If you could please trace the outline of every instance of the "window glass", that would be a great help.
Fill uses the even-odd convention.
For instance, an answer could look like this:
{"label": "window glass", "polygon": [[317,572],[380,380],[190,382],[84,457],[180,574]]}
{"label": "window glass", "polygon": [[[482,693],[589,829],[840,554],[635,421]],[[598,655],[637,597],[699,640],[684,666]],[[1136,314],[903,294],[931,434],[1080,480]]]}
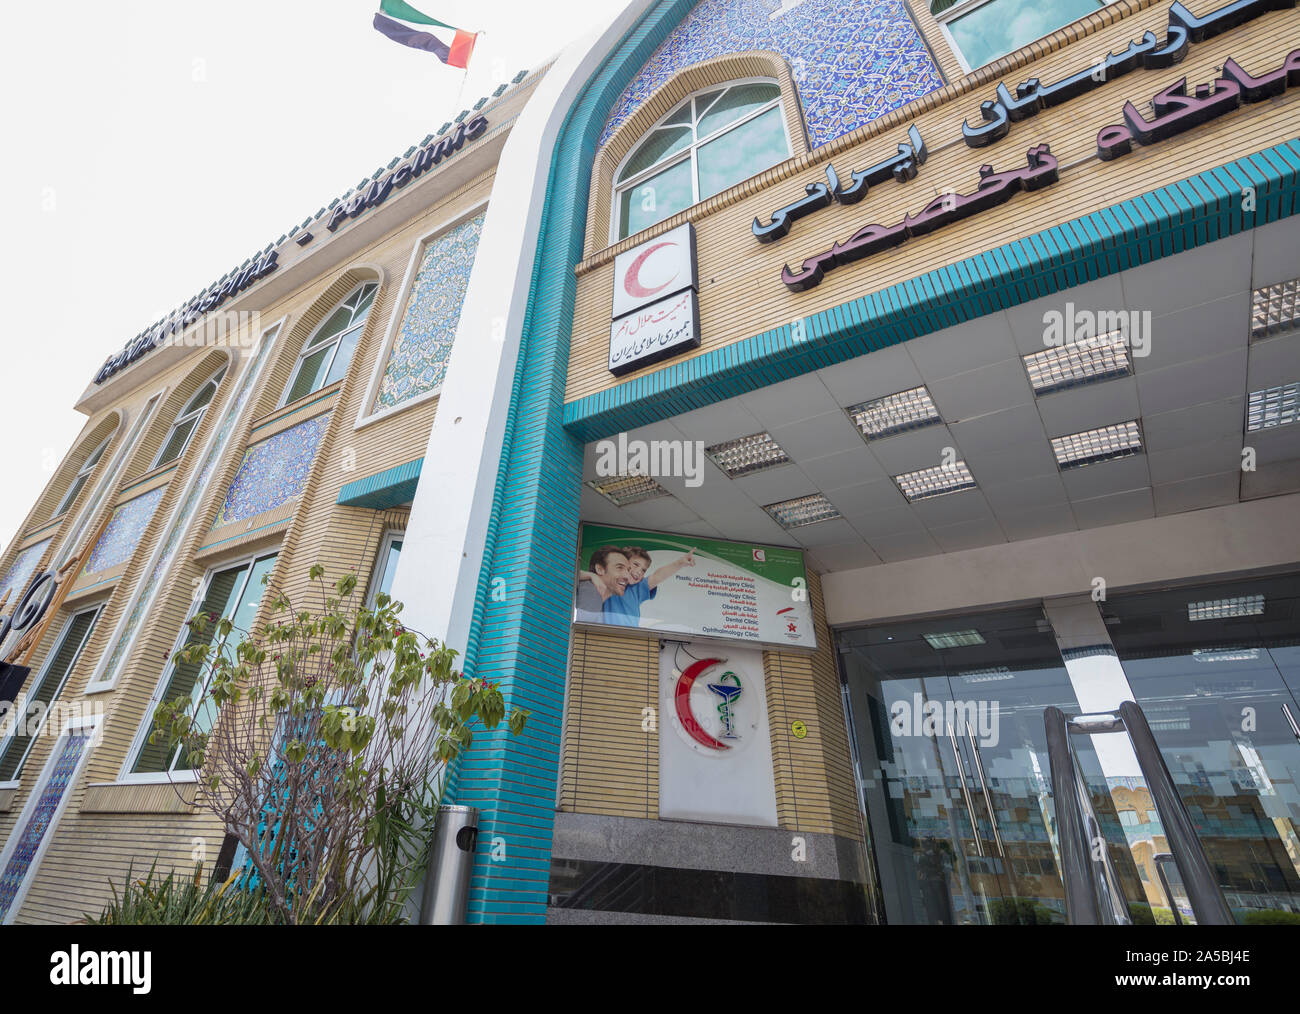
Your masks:
{"label": "window glass", "polygon": [[174,460],[179,457],[187,443],[192,432],[198,421],[198,418],[192,418],[177,423],[173,428],[167,442],[162,449],[155,467],[160,466]]}
{"label": "window glass", "polygon": [[619,185],[615,195],[616,237],[623,238],[663,220],[789,157],[778,84],[770,82],[743,82],[690,97],[641,140],[617,174]]}
{"label": "window glass", "polygon": [[286,398],[286,403],[291,402],[324,386],[323,382],[334,346],[332,344],[308,356],[303,362]]}
{"label": "window glass", "polygon": [[324,325],[305,344],[296,370],[285,395],[286,404],[342,379],[348,368],[377,290],[376,283],[366,283],[353,292],[329,317]]}
{"label": "window glass", "polygon": [[335,355],[322,387],[328,386],[343,379],[354,352],[358,340],[362,332],[362,327],[355,327],[346,333],[341,339],[338,345],[338,351]]}
{"label": "window glass", "polygon": [[205,412],[226,372],[224,365],[214,376],[204,383],[179,414],[154,464],[155,468],[179,458],[188,444],[189,440],[201,421]]}
{"label": "window glass", "polygon": [[945,23],[963,57],[972,69],[980,67],[1101,8],[1102,0],[1017,0],[992,0]]}
{"label": "window glass", "polygon": [[775,107],[700,147],[698,155],[700,200],[720,192],[740,180],[746,179],[783,161],[788,156],[780,108]]}
{"label": "window glass", "polygon": [[16,777],[28,753],[32,741],[48,720],[48,708],[58,697],[93,630],[99,610],[97,606],[75,615],[65,628],[44,669],[28,692],[21,712],[15,707],[9,714],[13,721],[12,734],[0,737],[0,782],[12,780]]}
{"label": "window glass", "polygon": [[657,163],[667,156],[680,150],[690,144],[693,134],[688,126],[657,130],[651,135],[625,167],[620,177],[621,180],[628,179]]}
{"label": "window glass", "polygon": [[755,111],[778,97],[780,93],[778,85],[757,83],[737,86],[731,89],[720,99],[711,106],[706,114],[701,117],[698,130],[699,137],[706,137],[727,124],[734,122]]}
{"label": "window glass", "polygon": [[689,159],[675,165],[643,182],[621,192],[620,215],[624,236],[630,235],[689,207],[694,203],[691,175],[692,167]]}
{"label": "window glass", "polygon": [[[276,557],[273,553],[252,563],[245,562],[212,575],[202,601],[193,615],[207,613],[210,617],[229,618],[235,626],[231,638],[250,632],[265,587],[261,580],[273,567]],[[205,688],[202,666],[191,662],[176,663],[163,693],[153,704],[188,696],[192,705],[199,701]],[[132,769],[135,773],[158,772],[184,768],[184,760],[180,757],[181,747],[171,748],[162,742],[151,744],[146,740]],[[214,644],[220,636],[214,622],[210,622],[202,635],[187,632],[185,647],[200,643]],[[195,719],[199,732],[209,732],[216,717],[215,710],[209,703]],[[144,721],[152,730],[153,712],[152,706]]]}
{"label": "window glass", "polygon": [[100,444],[96,446],[84,461],[68,490],[55,512],[54,516],[58,517],[65,513],[74,501],[87,481],[91,472],[102,456],[111,438],[105,438]]}
{"label": "window glass", "polygon": [[402,549],[403,541],[399,538],[391,540],[383,554],[378,579],[372,601],[378,593],[390,594],[398,560]]}

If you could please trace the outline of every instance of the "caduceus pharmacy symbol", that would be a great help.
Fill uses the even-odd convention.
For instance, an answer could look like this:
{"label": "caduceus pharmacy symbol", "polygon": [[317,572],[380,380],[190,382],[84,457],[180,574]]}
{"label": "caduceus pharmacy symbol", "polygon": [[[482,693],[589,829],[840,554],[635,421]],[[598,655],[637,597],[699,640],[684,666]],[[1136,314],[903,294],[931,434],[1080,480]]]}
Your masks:
{"label": "caduceus pharmacy symbol", "polygon": [[719,678],[719,682],[707,684],[708,689],[721,699],[717,707],[721,731],[720,739],[730,739],[734,740],[739,738],[734,729],[734,719],[733,706],[743,691],[738,675],[731,671],[726,671]]}

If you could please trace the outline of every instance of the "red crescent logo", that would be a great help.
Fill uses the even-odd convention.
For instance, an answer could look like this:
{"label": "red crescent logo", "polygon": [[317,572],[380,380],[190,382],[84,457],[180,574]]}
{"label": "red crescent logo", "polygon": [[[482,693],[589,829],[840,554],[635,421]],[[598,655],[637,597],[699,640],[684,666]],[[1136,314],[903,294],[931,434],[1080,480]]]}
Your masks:
{"label": "red crescent logo", "polygon": [[722,659],[711,658],[697,661],[684,671],[675,688],[675,705],[677,716],[688,735],[698,743],[714,749],[727,750],[730,746],[716,739],[707,733],[694,718],[689,705],[689,698],[695,679],[701,675],[708,669],[723,662]]}
{"label": "red crescent logo", "polygon": [[675,242],[661,242],[651,246],[641,253],[632,263],[627,270],[623,284],[626,292],[634,298],[646,298],[654,295],[668,287],[676,276],[676,273],[664,284],[649,290],[642,286],[639,279],[639,273],[645,262],[654,252],[661,248],[675,246]]}

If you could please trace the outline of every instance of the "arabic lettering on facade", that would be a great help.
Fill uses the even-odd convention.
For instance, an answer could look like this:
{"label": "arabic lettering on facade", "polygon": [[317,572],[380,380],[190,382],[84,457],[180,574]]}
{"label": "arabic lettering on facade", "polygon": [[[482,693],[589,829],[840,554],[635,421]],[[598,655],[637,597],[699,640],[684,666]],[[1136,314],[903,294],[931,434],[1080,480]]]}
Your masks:
{"label": "arabic lettering on facade", "polygon": [[1171,67],[1186,58],[1190,43],[1200,43],[1268,12],[1295,8],[1297,0],[1236,0],[1203,17],[1195,17],[1180,1],[1172,4],[1168,13],[1168,23],[1163,44],[1150,30],[1119,54],[1107,54],[1105,59],[1053,84],[1043,85],[1036,77],[1017,85],[1014,96],[1002,82],[995,89],[996,99],[983,102],[980,108],[982,122],[974,126],[964,120],[962,130],[965,143],[972,148],[985,147],[1005,137],[1014,123],[1028,119],[1044,109],[1064,104],[1139,67],[1150,70]]}
{"label": "arabic lettering on facade", "polygon": [[1055,183],[1059,178],[1057,159],[1051,154],[1049,144],[1040,144],[1027,151],[1025,168],[998,172],[990,165],[980,166],[980,179],[974,192],[966,195],[944,194],[932,200],[919,213],[905,215],[901,222],[889,227],[873,224],[864,226],[843,242],[836,242],[829,250],[804,260],[798,271],[792,271],[788,265],[782,268],[782,281],[793,291],[805,291],[819,284],[827,271],[900,245],[911,237],[924,235],[1002,204],[1019,191],[1034,191]]}

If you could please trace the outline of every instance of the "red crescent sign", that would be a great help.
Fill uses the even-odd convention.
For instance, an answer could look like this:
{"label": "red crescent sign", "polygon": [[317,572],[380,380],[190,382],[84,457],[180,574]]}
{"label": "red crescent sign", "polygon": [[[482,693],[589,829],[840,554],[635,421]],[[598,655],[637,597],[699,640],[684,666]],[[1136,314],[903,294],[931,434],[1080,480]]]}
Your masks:
{"label": "red crescent sign", "polygon": [[707,733],[694,718],[689,705],[689,698],[695,679],[701,675],[708,669],[723,662],[722,659],[711,658],[697,661],[684,671],[675,688],[675,705],[677,716],[688,735],[698,743],[714,749],[727,750],[730,746],[716,739]]}
{"label": "red crescent sign", "polygon": [[623,286],[626,292],[634,298],[647,298],[661,292],[671,284],[676,273],[664,284],[654,288],[648,289],[642,286],[639,279],[639,273],[645,262],[655,251],[665,247],[677,246],[675,242],[660,242],[649,247],[635,258],[625,274]]}

